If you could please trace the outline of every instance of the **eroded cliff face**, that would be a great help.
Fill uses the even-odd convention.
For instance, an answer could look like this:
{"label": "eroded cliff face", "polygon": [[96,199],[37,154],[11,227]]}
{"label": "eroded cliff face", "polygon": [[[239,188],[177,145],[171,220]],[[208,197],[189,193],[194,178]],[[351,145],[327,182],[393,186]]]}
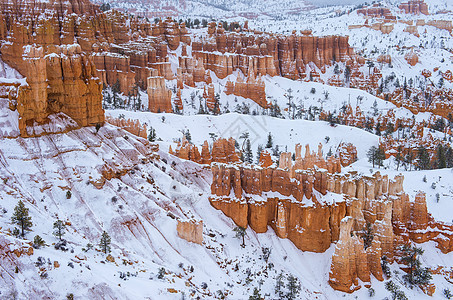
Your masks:
{"label": "eroded cliff face", "polygon": [[407,14],[414,14],[418,15],[420,14],[429,15],[428,6],[424,1],[425,0],[410,0],[407,2],[399,4],[399,8],[405,12]]}
{"label": "eroded cliff face", "polygon": [[18,70],[27,77],[27,86],[20,87],[16,101],[12,107],[16,107],[19,114],[19,128],[22,136],[35,136],[45,133],[33,131],[33,126],[48,123],[50,114],[64,113],[73,119],[80,126],[100,124],[104,123],[104,111],[101,104],[102,96],[102,87],[97,77],[92,57],[82,53],[78,44],[68,46],[55,46],[53,53],[44,56],[43,47],[36,48],[32,46],[27,46]]}
{"label": "eroded cliff face", "polygon": [[[278,169],[274,164],[265,163],[266,154],[262,153],[261,166],[252,166],[217,164],[211,166],[213,177],[210,202],[213,207],[222,211],[239,226],[245,227],[250,226],[256,233],[265,233],[269,225],[280,238],[288,238],[302,251],[325,252],[332,243],[336,244],[329,277],[329,282],[333,288],[346,292],[352,292],[360,288],[359,280],[369,287],[372,275],[379,280],[383,280],[381,264],[381,257],[385,255],[390,262],[398,259],[397,248],[408,241],[420,242],[435,241],[443,253],[452,251],[452,227],[434,220],[427,212],[425,194],[419,193],[412,202],[402,188],[404,178],[401,174],[390,180],[387,175],[381,175],[378,171],[372,176],[364,176],[354,172],[346,173],[333,173],[319,167],[329,163],[323,160],[321,155],[311,152],[307,146],[305,158],[300,155],[300,144],[296,148],[296,162],[292,162],[290,153],[282,153]],[[369,247],[365,249],[361,234],[367,225],[373,229],[374,237]],[[339,168],[337,172],[341,172],[341,165],[338,160]]]}
{"label": "eroded cliff face", "polygon": [[288,36],[267,34],[261,32],[237,33],[226,33],[221,26],[211,22],[208,30],[210,38],[193,40],[192,47],[194,57],[203,59],[205,69],[212,70],[220,78],[224,78],[236,70],[241,70],[243,74],[249,74],[252,70],[255,76],[260,75],[268,75],[272,76],[279,75],[293,79],[304,78],[307,64],[311,62],[321,67],[336,61],[345,61],[352,58],[354,54],[348,43],[348,37],[335,36],[321,37],[313,37],[310,32],[304,32],[300,35],[293,34]]}
{"label": "eroded cliff face", "polygon": [[203,144],[201,154],[197,146],[194,145],[187,141],[186,137],[183,137],[182,141],[177,143],[177,147],[174,152],[170,146],[169,153],[178,157],[182,159],[190,160],[198,163],[205,164],[211,164],[212,162],[223,163],[236,163],[240,162],[240,153],[236,149],[235,145],[236,141],[232,138],[228,139],[220,138],[213,142],[213,143],[211,148],[206,140]]}

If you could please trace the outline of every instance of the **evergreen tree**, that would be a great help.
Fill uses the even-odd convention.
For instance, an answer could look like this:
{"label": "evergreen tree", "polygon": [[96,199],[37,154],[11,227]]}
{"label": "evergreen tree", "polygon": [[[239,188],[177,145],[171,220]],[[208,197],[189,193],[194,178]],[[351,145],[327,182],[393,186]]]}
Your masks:
{"label": "evergreen tree", "polygon": [[369,222],[367,222],[365,226],[362,230],[362,232],[361,236],[364,242],[364,246],[365,250],[369,247],[370,247],[372,242],[374,238],[374,234],[372,226],[373,225]]}
{"label": "evergreen tree", "polygon": [[113,83],[112,90],[113,97],[112,95],[113,101],[113,107],[116,108],[120,108],[121,105],[120,100],[121,100],[119,96],[120,92],[120,84],[118,78],[114,85]]}
{"label": "evergreen tree", "polygon": [[376,163],[378,166],[379,167],[383,166],[383,162],[385,159],[385,152],[383,148],[379,147],[378,149],[377,147],[376,158]]}
{"label": "evergreen tree", "polygon": [[261,257],[266,263],[267,265],[271,252],[271,248],[267,247],[262,247],[261,250],[262,250],[262,254]]}
{"label": "evergreen tree", "polygon": [[394,131],[394,126],[392,122],[388,122],[386,127],[385,134],[388,135],[392,134]]}
{"label": "evergreen tree", "polygon": [[276,277],[275,294],[277,295],[281,298],[279,299],[283,299],[284,293],[283,289],[284,287],[284,276],[282,272]]}
{"label": "evergreen tree", "polygon": [[398,146],[397,151],[395,158],[395,160],[397,164],[397,172],[399,169],[400,164],[403,160],[402,151],[402,146],[400,146],[402,145]]}
{"label": "evergreen tree", "polygon": [[292,300],[292,299],[296,299],[301,289],[301,285],[299,281],[295,276],[291,275],[288,276],[288,281],[287,286],[288,292],[286,296],[286,298]]}
{"label": "evergreen tree", "polygon": [[261,153],[263,149],[263,147],[260,143],[260,145],[258,145],[257,149],[256,158],[256,162],[258,165],[259,161],[260,157],[261,157]]}
{"label": "evergreen tree", "polygon": [[249,136],[249,132],[247,131],[243,132],[239,137],[239,139],[243,139],[243,143],[241,148],[243,152],[244,150],[244,149],[247,139],[248,141]]}
{"label": "evergreen tree", "polygon": [[426,148],[422,146],[421,145],[418,149],[418,156],[417,154],[418,162],[418,168],[421,170],[426,170],[430,168],[430,161],[429,154]]}
{"label": "evergreen tree", "polygon": [[405,158],[405,162],[409,164],[409,170],[411,170],[412,164],[414,158],[414,154],[413,154],[412,150],[408,150],[410,151],[406,154]]}
{"label": "evergreen tree", "polygon": [[242,242],[241,247],[245,248],[245,242],[246,228],[239,226],[236,227],[232,230],[236,232],[235,238],[242,239]]}
{"label": "evergreen tree", "polygon": [[206,114],[206,113],[202,104],[201,99],[200,97],[200,100],[198,114]]}
{"label": "evergreen tree", "polygon": [[373,61],[369,60],[367,61],[367,65],[369,69],[369,73],[371,76],[371,69],[375,66]]}
{"label": "evergreen tree", "polygon": [[436,162],[437,168],[442,169],[442,168],[446,168],[447,166],[446,156],[446,152],[444,148],[440,143],[437,148],[437,158]]}
{"label": "evergreen tree", "polygon": [[381,259],[381,267],[383,271],[383,272],[387,278],[390,278],[391,276],[391,272],[390,268],[388,264],[388,260],[386,256],[384,254]]}
{"label": "evergreen tree", "polygon": [[400,290],[399,286],[398,286],[392,281],[388,281],[387,283],[386,281],[385,287],[392,295],[391,299],[394,300],[408,300],[403,291]]}
{"label": "evergreen tree", "polygon": [[14,209],[14,212],[12,218],[12,223],[17,225],[21,227],[20,228],[21,232],[20,233],[23,238],[25,235],[25,231],[30,231],[33,225],[31,221],[31,217],[29,215],[29,209],[25,207],[24,203],[20,200],[19,201],[17,205]]}
{"label": "evergreen tree", "polygon": [[379,121],[376,125],[375,130],[376,135],[381,136],[381,125]]}
{"label": "evergreen tree", "polygon": [[261,296],[258,288],[255,287],[254,290],[253,294],[249,297],[249,300],[261,300]]}
{"label": "evergreen tree", "polygon": [[33,247],[37,249],[39,249],[41,247],[45,245],[45,241],[38,235],[37,234],[34,238],[33,243]]}
{"label": "evergreen tree", "polygon": [[186,129],[188,130],[184,132],[184,135],[186,139],[189,143],[192,143],[191,136],[189,129]]}
{"label": "evergreen tree", "polygon": [[252,164],[253,162],[253,156],[251,148],[251,144],[249,139],[247,139],[245,148],[245,152],[244,159],[245,157],[245,162]]}
{"label": "evergreen tree", "polygon": [[154,128],[152,127],[150,127],[149,135],[148,136],[148,140],[151,142],[155,142],[156,140],[156,132]]}
{"label": "evergreen tree", "polygon": [[346,81],[347,82],[349,82],[351,73],[351,70],[349,66],[346,66],[344,74]]}
{"label": "evergreen tree", "polygon": [[377,147],[373,146],[367,151],[367,154],[368,162],[372,163],[374,169],[376,162]]}
{"label": "evergreen tree", "polygon": [[419,256],[420,257],[424,252],[423,248],[413,247],[410,245],[405,245],[401,248],[403,253],[401,259],[403,263],[407,265],[409,270],[407,274],[403,275],[403,277],[406,281],[412,285],[424,284],[428,284],[432,278],[429,268],[422,268]]}
{"label": "evergreen tree", "polygon": [[273,146],[273,137],[270,131],[268,134],[268,136],[266,146],[266,148],[272,148]]}
{"label": "evergreen tree", "polygon": [[159,267],[157,278],[159,279],[163,279],[166,273],[166,272],[165,268],[161,267],[160,269]]}
{"label": "evergreen tree", "polygon": [[111,239],[107,232],[106,231],[102,231],[104,232],[102,233],[99,245],[100,246],[102,251],[106,254],[110,252],[110,249]]}
{"label": "evergreen tree", "polygon": [[65,233],[66,228],[64,222],[60,220],[58,220],[53,223],[53,227],[55,230],[52,234],[59,238],[60,242],[62,239],[62,237]]}

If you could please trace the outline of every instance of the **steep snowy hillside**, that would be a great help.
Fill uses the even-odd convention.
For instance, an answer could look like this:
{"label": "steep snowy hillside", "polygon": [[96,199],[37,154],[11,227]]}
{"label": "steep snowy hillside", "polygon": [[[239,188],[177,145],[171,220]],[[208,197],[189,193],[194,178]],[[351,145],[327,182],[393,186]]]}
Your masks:
{"label": "steep snowy hillside", "polygon": [[[264,234],[256,234],[247,229],[246,248],[239,247],[240,240],[234,238],[234,223],[209,205],[210,181],[209,171],[202,166],[167,155],[165,148],[180,128],[191,129],[195,143],[200,143],[215,126],[220,131],[229,117],[180,117],[167,114],[165,122],[160,121],[163,115],[138,113],[129,117],[138,117],[156,126],[159,136],[165,140],[161,144],[162,150],[156,152],[152,145],[108,124],[96,133],[95,128],[85,128],[61,135],[2,141],[0,148],[2,166],[0,176],[4,182],[0,190],[1,203],[0,234],[3,254],[10,258],[6,265],[2,265],[1,288],[2,295],[16,294],[19,298],[38,299],[44,296],[61,298],[72,292],[76,298],[104,299],[108,297],[127,299],[181,299],[182,292],[191,298],[211,299],[220,296],[219,290],[231,299],[243,299],[251,295],[254,287],[261,286],[262,293],[273,295],[276,276],[281,272],[296,275],[302,284],[301,299],[332,299],[346,295],[334,291],[326,282],[333,248],[322,254],[301,252],[288,240],[279,239],[271,230]],[[368,163],[363,161],[365,147],[376,142],[377,137],[346,128],[330,128],[327,124],[303,121],[275,120],[267,116],[268,127],[285,134],[276,136],[278,143],[287,144],[290,148],[294,142],[318,142],[329,134],[335,144],[341,137],[359,139],[359,165],[369,168]],[[26,237],[40,235],[48,245],[34,251],[32,256],[15,257],[12,250],[30,247],[28,243],[7,235],[11,228],[10,217],[18,200],[22,200],[29,210],[34,225]],[[203,245],[190,244],[177,236],[175,218],[185,219],[192,218],[203,220]],[[58,239],[52,235],[52,225],[58,218],[66,223],[66,250],[53,249]],[[439,253],[429,242],[422,247],[427,251],[424,264],[434,267],[453,258]],[[100,234],[105,230],[112,238],[112,262],[106,261],[106,255],[97,251]],[[262,247],[271,247],[272,252],[268,262],[273,264],[272,269],[260,258]],[[372,281],[377,297],[387,296],[382,282]],[[411,299],[425,299],[417,290],[403,289]],[[366,297],[368,291],[364,289],[344,298]],[[450,209],[451,204],[447,199],[438,204],[444,210]],[[434,276],[439,290],[444,285],[442,276]],[[246,117],[245,122],[254,127],[260,120],[253,122],[251,117]],[[452,181],[452,175],[445,174],[442,185]],[[159,268],[164,268],[166,272],[162,279],[158,279]],[[416,177],[421,177],[424,172],[417,172]],[[88,250],[90,242],[95,248]],[[296,128],[292,135],[289,128]],[[13,275],[16,265],[18,273]]]}

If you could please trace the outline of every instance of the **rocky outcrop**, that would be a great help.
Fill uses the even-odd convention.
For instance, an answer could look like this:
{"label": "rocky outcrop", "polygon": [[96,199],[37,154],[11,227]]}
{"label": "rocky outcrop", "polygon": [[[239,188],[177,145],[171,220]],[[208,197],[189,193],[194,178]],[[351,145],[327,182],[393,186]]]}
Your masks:
{"label": "rocky outcrop", "polygon": [[355,146],[351,143],[347,143],[341,142],[337,149],[337,155],[339,158],[342,166],[345,167],[350,165],[356,161],[357,161],[357,150]]}
{"label": "rocky outcrop", "polygon": [[101,53],[96,53],[94,56],[94,62],[100,78],[102,83],[111,86],[118,84],[121,92],[126,95],[132,90],[135,80],[136,75],[131,69],[130,57],[127,56],[109,52],[103,52]]}
{"label": "rocky outcrop", "polygon": [[[172,112],[172,105],[171,101],[172,93],[166,86],[165,82],[165,78],[160,76],[151,76],[147,80],[147,86],[148,100],[149,102],[148,107],[151,112]],[[158,72],[153,71],[153,75],[154,75]]]}
{"label": "rocky outcrop", "polygon": [[130,133],[135,135],[146,139],[147,137],[147,126],[145,125],[141,125],[139,120],[134,120],[121,118],[115,118],[107,116],[105,120],[108,123],[121,128],[129,132]]}
{"label": "rocky outcrop", "polygon": [[425,0],[410,0],[407,2],[399,4],[399,8],[405,12],[407,14],[416,14],[416,15],[420,14],[429,15],[428,6],[424,1]]}
{"label": "rocky outcrop", "polygon": [[[424,194],[418,194],[412,204],[403,190],[403,176],[400,175],[391,180],[377,172],[372,176],[363,176],[353,172],[345,174],[333,174],[313,164],[313,157],[317,157],[307,149],[304,163],[299,161],[300,166],[312,166],[306,170],[296,168],[297,158],[301,159],[299,144],[296,148],[296,161],[294,165],[291,159],[291,153],[282,153],[278,169],[271,164],[263,150],[261,157],[262,167],[215,164],[211,166],[213,177],[210,202],[213,207],[222,211],[238,225],[243,227],[250,226],[256,233],[265,233],[270,225],[280,238],[288,238],[302,251],[325,252],[332,242],[337,242],[329,276],[329,282],[333,288],[346,292],[352,292],[360,287],[359,280],[369,286],[371,274],[378,280],[383,280],[381,265],[381,258],[384,254],[391,263],[394,259],[398,246],[410,240],[420,243],[433,240],[443,252],[453,251],[452,226],[434,221],[427,211]],[[366,224],[370,224],[374,238],[366,250],[361,237]],[[323,195],[331,192],[330,200],[335,194],[342,195],[337,200],[325,202]]]}
{"label": "rocky outcrop", "polygon": [[20,89],[17,99],[17,109],[19,113],[19,127],[22,136],[40,135],[27,127],[48,122],[48,116],[53,113],[64,113],[69,116],[81,126],[93,125],[104,122],[104,112],[101,104],[102,98],[101,91],[102,87],[97,77],[92,57],[82,53],[78,45],[54,47],[55,53],[44,56],[43,48],[26,47],[24,54],[23,61],[17,65],[19,69],[27,78],[28,86]]}
{"label": "rocky outcrop", "polygon": [[336,244],[335,249],[332,259],[331,269],[329,275],[329,284],[336,290],[350,293],[360,288],[358,281],[360,279],[361,281],[369,284],[370,280],[370,275],[368,263],[367,253],[364,248],[363,241],[353,233],[352,227],[354,223],[353,217],[348,216],[341,221],[340,230],[340,235],[339,240]]}
{"label": "rocky outcrop", "polygon": [[[311,62],[315,63],[318,67],[331,64],[332,61],[345,61],[351,57],[353,53],[348,44],[348,38],[335,36],[321,37],[314,37],[307,34],[299,35],[294,34],[289,36],[263,34],[256,38],[237,33],[226,33],[217,27],[212,23],[208,32],[213,39],[193,40],[192,47],[194,58],[202,60],[205,69],[214,71],[219,78],[224,78],[237,70],[241,70],[243,74],[248,74],[252,71],[256,77],[260,75],[268,75],[272,76],[279,75],[291,78],[303,78],[305,73],[305,65]],[[212,53],[217,51],[221,53]]]}
{"label": "rocky outcrop", "polygon": [[359,9],[357,11],[358,14],[362,14],[368,17],[375,18],[383,18],[391,15],[391,12],[389,8],[379,7],[376,4],[376,6]]}
{"label": "rocky outcrop", "polygon": [[222,138],[215,140],[212,145],[212,149],[211,151],[207,141],[204,142],[201,153],[199,152],[198,147],[193,144],[189,143],[185,137],[183,137],[182,141],[177,144],[175,151],[170,148],[170,154],[174,155],[182,159],[190,160],[198,163],[207,164],[211,164],[212,162],[223,163],[236,163],[240,162],[240,155],[236,149],[235,145],[236,141],[232,138],[227,140]]}
{"label": "rocky outcrop", "polygon": [[177,224],[177,233],[179,237],[189,242],[197,243],[197,244],[201,245],[203,241],[203,222],[200,220],[192,220],[194,219],[186,220],[182,220],[178,219]]}
{"label": "rocky outcrop", "polygon": [[247,98],[252,100],[262,107],[267,108],[269,107],[269,103],[267,102],[265,90],[265,85],[259,76],[256,80],[252,72],[250,78],[249,76],[245,82],[242,77],[238,77],[236,84],[228,80],[225,87],[225,94],[228,95],[234,94],[233,95],[242,97]]}
{"label": "rocky outcrop", "polygon": [[406,58],[405,59],[409,65],[414,66],[417,64],[419,59],[417,54],[413,51],[407,53],[404,58]]}

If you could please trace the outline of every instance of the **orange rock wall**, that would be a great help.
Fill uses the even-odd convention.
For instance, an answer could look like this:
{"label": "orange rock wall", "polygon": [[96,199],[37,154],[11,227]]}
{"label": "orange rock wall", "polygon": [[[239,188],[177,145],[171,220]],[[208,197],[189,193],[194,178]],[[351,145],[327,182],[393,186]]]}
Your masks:
{"label": "orange rock wall", "polygon": [[199,244],[201,245],[203,241],[203,222],[201,221],[189,220],[178,220],[177,225],[177,233],[179,237],[187,241]]}
{"label": "orange rock wall", "polygon": [[407,14],[421,14],[428,15],[429,13],[427,4],[422,0],[410,0],[407,2],[399,4],[399,8],[405,12]]}

